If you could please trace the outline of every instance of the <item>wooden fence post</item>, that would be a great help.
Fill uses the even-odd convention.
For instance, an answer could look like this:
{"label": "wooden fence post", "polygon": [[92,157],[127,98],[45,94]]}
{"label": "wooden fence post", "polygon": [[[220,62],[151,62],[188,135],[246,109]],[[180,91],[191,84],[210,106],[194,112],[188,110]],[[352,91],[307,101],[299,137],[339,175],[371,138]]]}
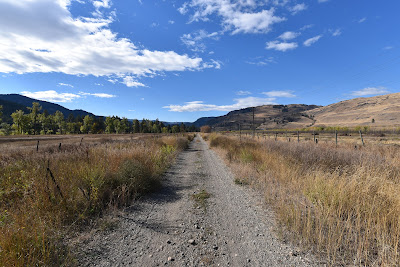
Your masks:
{"label": "wooden fence post", "polygon": [[39,145],[39,139],[37,142],[36,150],[38,153]]}
{"label": "wooden fence post", "polygon": [[336,148],[338,145],[338,133],[336,129],[335,131],[335,136]]}
{"label": "wooden fence post", "polygon": [[300,142],[299,135],[299,131],[297,131],[297,138],[298,144]]}
{"label": "wooden fence post", "polygon": [[362,134],[361,130],[359,130],[360,137],[362,142],[362,145],[365,146],[365,145]]}

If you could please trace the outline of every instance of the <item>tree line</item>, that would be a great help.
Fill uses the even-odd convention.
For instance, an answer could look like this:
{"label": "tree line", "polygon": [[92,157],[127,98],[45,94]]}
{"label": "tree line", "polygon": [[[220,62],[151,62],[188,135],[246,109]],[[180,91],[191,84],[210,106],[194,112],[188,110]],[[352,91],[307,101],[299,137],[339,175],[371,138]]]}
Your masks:
{"label": "tree line", "polygon": [[111,134],[115,133],[119,134],[130,133],[169,133],[192,132],[199,131],[194,125],[188,127],[183,123],[174,125],[166,124],[156,119],[155,121],[144,119],[140,121],[136,119],[132,121],[124,117],[122,118],[116,116],[98,117],[87,115],[83,117],[70,114],[65,118],[63,112],[57,111],[53,114],[49,114],[46,109],[44,111],[38,102],[33,102],[32,107],[28,107],[29,113],[26,113],[22,110],[18,110],[11,114],[13,124],[2,122],[3,115],[2,110],[2,106],[0,106],[0,135],[21,134],[41,135],[54,134],[99,134],[104,133]]}

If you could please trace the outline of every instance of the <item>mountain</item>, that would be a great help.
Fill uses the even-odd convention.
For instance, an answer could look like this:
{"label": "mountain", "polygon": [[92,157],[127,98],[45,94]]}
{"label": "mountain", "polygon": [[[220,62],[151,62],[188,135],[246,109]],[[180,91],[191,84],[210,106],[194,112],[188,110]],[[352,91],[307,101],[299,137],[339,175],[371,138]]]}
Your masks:
{"label": "mountain", "polygon": [[346,126],[350,127],[357,126],[400,126],[400,92],[391,94],[365,98],[364,97],[343,101],[326,106],[311,110],[306,112],[306,114],[315,120],[315,126]]}
{"label": "mountain", "polygon": [[45,101],[35,99],[24,96],[17,94],[0,94],[0,103],[3,107],[3,116],[6,121],[11,120],[10,115],[17,110],[20,109],[27,113],[30,111],[26,108],[32,106],[32,102],[38,102],[42,107],[42,111],[47,110],[51,115],[57,111],[64,113],[64,117],[68,117],[72,113],[74,117],[79,116],[83,117],[87,115],[96,116],[89,112],[82,110],[71,110],[57,104]]}
{"label": "mountain", "polygon": [[[293,104],[289,105],[269,105],[259,106],[254,108],[254,122],[257,129],[291,128],[307,127],[312,125],[315,122],[302,112],[321,107],[315,105]],[[238,130],[240,125],[241,129],[246,130],[252,129],[253,115],[253,108],[244,108],[246,109],[234,110],[223,116],[215,117],[209,117],[201,118],[194,122],[195,125],[199,127],[205,125],[209,125],[216,130]]]}

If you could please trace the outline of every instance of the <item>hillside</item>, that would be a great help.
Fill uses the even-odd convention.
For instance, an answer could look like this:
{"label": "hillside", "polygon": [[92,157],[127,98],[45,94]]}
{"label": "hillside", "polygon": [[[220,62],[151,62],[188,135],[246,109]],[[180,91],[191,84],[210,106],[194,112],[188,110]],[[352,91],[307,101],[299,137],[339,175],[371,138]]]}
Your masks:
{"label": "hillside", "polygon": [[63,113],[66,118],[69,114],[73,114],[75,116],[73,117],[80,116],[82,117],[87,115],[96,116],[89,112],[82,110],[71,110],[64,107],[58,104],[48,102],[31,98],[17,94],[0,94],[0,103],[3,107],[3,115],[4,119],[11,120],[10,115],[14,112],[19,109],[23,110],[25,112],[29,112],[27,108],[32,106],[32,102],[38,102],[42,106],[42,110],[47,110],[49,114],[54,114],[57,110]]}
{"label": "hillside", "polygon": [[[306,127],[313,124],[313,120],[305,116],[303,112],[317,108],[318,106],[314,105],[294,104],[288,105],[269,105],[259,106],[254,108],[254,115],[255,127],[258,129],[291,128]],[[239,123],[242,129],[247,130],[252,128],[253,112],[252,107],[239,110],[231,111],[226,115],[212,118],[201,118],[193,124],[201,126],[206,124],[211,126],[216,130],[235,130],[239,129]]]}
{"label": "hillside", "polygon": [[400,126],[400,93],[395,93],[386,95],[364,98],[357,98],[336,103],[326,106],[317,108],[306,112],[309,116],[313,116],[315,122],[315,126],[346,126],[350,127],[357,126]]}

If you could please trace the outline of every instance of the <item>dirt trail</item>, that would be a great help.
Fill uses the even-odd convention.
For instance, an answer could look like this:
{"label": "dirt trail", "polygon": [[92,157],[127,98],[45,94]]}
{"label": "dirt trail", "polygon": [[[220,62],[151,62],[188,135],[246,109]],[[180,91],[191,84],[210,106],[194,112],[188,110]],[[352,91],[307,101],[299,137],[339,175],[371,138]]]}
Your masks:
{"label": "dirt trail", "polygon": [[[262,207],[262,199],[254,193],[251,189],[234,184],[234,178],[220,158],[211,150],[201,137],[197,136],[188,149],[179,155],[175,164],[166,174],[163,183],[163,190],[140,201],[119,215],[116,229],[92,233],[79,244],[81,257],[78,264],[88,266],[159,266],[164,265],[181,266],[315,266],[308,255],[299,254],[296,249],[287,244],[283,244],[272,230],[275,221],[271,212]],[[211,195],[204,204],[193,199],[193,194],[199,194],[203,190]]]}

